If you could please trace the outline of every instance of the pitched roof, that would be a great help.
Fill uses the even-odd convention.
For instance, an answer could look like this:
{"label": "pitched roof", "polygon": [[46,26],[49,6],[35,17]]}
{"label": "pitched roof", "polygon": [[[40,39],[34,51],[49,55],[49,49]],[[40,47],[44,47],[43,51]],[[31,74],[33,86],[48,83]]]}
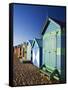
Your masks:
{"label": "pitched roof", "polygon": [[45,21],[42,31],[43,29],[42,34],[43,35],[44,34],[47,28],[50,23],[51,20],[58,24],[62,27],[65,27],[66,29],[66,23],[62,21],[56,20],[56,19],[51,17],[47,17],[46,21]]}
{"label": "pitched roof", "polygon": [[40,47],[42,47],[42,39],[39,39],[35,38],[32,44],[32,48],[34,45],[36,41],[38,45]]}
{"label": "pitched roof", "polygon": [[28,40],[28,41],[31,45],[32,47],[33,40]]}
{"label": "pitched roof", "polygon": [[58,24],[63,27],[65,27],[65,24],[67,23],[64,22],[51,17],[49,18]]}

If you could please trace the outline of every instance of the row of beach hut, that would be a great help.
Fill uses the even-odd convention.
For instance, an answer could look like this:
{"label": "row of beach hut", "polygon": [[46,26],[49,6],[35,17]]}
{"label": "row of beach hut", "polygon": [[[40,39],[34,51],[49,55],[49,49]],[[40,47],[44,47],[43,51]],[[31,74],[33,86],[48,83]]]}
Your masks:
{"label": "row of beach hut", "polygon": [[29,60],[36,66],[41,69],[41,73],[42,71],[45,75],[45,72],[50,78],[51,80],[53,77],[57,79],[57,80],[60,79],[61,79],[61,81],[65,82],[65,62],[66,64],[65,57],[65,27],[66,29],[65,24],[64,22],[61,22],[52,18],[47,18],[47,19],[43,28],[43,31],[41,32],[42,38],[40,39],[35,38],[34,40],[30,40],[26,43],[24,43],[20,45],[14,47],[14,53],[17,54],[18,57],[21,58],[23,59],[21,60]]}

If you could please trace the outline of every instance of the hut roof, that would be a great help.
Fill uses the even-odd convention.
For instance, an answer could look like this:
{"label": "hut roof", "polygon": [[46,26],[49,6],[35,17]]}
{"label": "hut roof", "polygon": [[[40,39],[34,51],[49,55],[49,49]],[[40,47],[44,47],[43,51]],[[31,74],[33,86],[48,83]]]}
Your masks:
{"label": "hut roof", "polygon": [[39,39],[35,38],[32,44],[32,49],[35,43],[36,41],[38,45],[40,47],[42,47],[42,39]]}
{"label": "hut roof", "polygon": [[51,20],[58,24],[62,27],[65,27],[66,29],[66,23],[62,21],[60,21],[56,19],[51,17],[47,17],[46,21],[45,21],[41,34],[42,32],[42,36],[44,34]]}
{"label": "hut roof", "polygon": [[28,40],[28,41],[31,45],[32,47],[33,40]]}

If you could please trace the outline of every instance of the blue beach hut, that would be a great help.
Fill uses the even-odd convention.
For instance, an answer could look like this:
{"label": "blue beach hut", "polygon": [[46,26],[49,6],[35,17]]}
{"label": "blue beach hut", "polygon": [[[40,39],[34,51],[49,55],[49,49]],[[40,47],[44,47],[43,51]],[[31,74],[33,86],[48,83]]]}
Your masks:
{"label": "blue beach hut", "polygon": [[36,37],[33,41],[32,48],[32,63],[39,68],[42,64],[42,39],[36,39]]}

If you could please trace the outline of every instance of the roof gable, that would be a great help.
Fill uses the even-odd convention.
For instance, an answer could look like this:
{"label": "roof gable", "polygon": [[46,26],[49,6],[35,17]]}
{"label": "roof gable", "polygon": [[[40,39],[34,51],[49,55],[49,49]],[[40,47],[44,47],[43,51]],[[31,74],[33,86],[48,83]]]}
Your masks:
{"label": "roof gable", "polygon": [[32,47],[33,40],[28,40],[28,41]]}
{"label": "roof gable", "polygon": [[65,27],[65,22],[59,21],[53,18],[49,18],[49,16],[46,20],[46,21],[43,27],[42,36],[44,34],[46,30],[50,23],[50,22],[57,23],[55,24],[62,26],[60,27]]}
{"label": "roof gable", "polygon": [[39,47],[42,47],[42,39],[39,39],[35,38],[32,44],[32,48],[34,47],[35,41]]}

